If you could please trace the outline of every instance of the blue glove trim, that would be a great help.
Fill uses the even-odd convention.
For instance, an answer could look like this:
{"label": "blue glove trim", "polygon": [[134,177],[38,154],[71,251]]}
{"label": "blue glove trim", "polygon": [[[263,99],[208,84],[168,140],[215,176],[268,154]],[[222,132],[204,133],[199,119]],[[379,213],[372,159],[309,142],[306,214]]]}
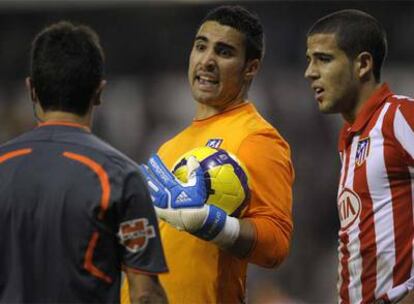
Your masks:
{"label": "blue glove trim", "polygon": [[176,183],[174,175],[168,170],[158,155],[157,156],[156,154],[151,156],[147,164],[149,168],[157,178],[163,185],[169,189],[175,187],[177,183]]}
{"label": "blue glove trim", "polygon": [[146,180],[153,204],[160,208],[171,208],[175,209],[200,207],[204,205],[207,195],[204,180],[204,175],[200,166],[195,171],[195,183],[187,184],[183,184],[170,172],[159,157],[158,155],[153,155],[149,160],[148,164],[140,165],[140,170]]}
{"label": "blue glove trim", "polygon": [[193,234],[198,237],[203,239],[209,241],[215,238],[218,234],[224,227],[226,221],[227,215],[223,210],[213,205],[209,205],[209,210],[208,215],[202,227],[197,231]]}
{"label": "blue glove trim", "polygon": [[164,190],[164,186],[155,178],[148,167],[149,166],[143,165],[139,165],[139,168],[145,179],[148,187],[147,188],[149,191],[152,200],[155,206],[159,207],[160,208],[167,208],[168,206],[169,197],[167,196],[171,195],[171,194]]}

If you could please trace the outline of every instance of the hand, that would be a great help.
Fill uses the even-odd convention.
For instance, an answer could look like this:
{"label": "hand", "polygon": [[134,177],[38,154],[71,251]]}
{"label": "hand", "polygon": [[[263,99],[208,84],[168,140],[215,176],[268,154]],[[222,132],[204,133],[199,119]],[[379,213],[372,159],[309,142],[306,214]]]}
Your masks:
{"label": "hand", "polygon": [[147,165],[141,165],[140,168],[146,179],[154,205],[156,211],[159,218],[169,223],[180,230],[184,230],[194,235],[206,240],[212,240],[222,230],[226,222],[227,214],[221,209],[212,205],[205,204],[207,195],[203,172],[198,162],[194,157],[190,157],[187,162],[188,170],[188,183],[183,183],[176,178],[165,166],[157,155],[153,155],[149,160]]}

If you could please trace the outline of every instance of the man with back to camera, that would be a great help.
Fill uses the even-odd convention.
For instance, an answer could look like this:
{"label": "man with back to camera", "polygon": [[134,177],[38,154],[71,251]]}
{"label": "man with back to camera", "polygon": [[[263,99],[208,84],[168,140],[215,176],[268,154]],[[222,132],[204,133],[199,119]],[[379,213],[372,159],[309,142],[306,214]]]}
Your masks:
{"label": "man with back to camera", "polygon": [[[164,211],[161,206],[168,205],[155,197],[156,213],[161,218],[160,229],[170,271],[168,275],[159,276],[170,303],[240,303],[245,301],[246,270],[248,262],[270,268],[278,266],[288,254],[292,230],[291,205],[294,174],[288,144],[272,126],[260,116],[253,104],[247,98],[248,90],[259,69],[264,51],[264,41],[262,25],[255,14],[239,6],[220,6],[210,11],[202,21],[196,35],[190,57],[188,75],[191,91],[196,103],[195,117],[191,125],[161,147],[158,154],[170,169],[182,154],[194,148],[206,145],[224,149],[236,155],[247,167],[251,183],[251,200],[241,220],[227,215],[221,210],[214,210],[205,204],[202,208],[190,208]],[[152,174],[160,180],[168,180],[168,174],[159,159],[153,157],[149,163]],[[208,220],[213,213],[221,222],[213,230]],[[186,222],[185,226],[174,227],[178,221]]]}
{"label": "man with back to camera", "polygon": [[132,302],[166,302],[165,294],[158,281],[157,273],[165,273],[167,269],[159,236],[158,224],[146,186],[135,163],[91,133],[92,113],[95,106],[100,104],[101,94],[106,82],[104,78],[104,55],[97,34],[87,26],[77,26],[67,22],[58,22],[44,29],[34,39],[31,52],[31,74],[26,81],[36,116],[40,122],[38,127],[0,146],[0,302],[10,303],[27,302],[69,302],[74,303],[91,302],[108,303],[119,302],[120,292],[121,265],[125,268]]}
{"label": "man with back to camera", "polygon": [[338,208],[340,223],[338,256],[339,254],[339,271],[338,291],[340,303],[395,303],[401,300],[405,303],[414,303],[413,289],[414,285],[413,244],[414,229],[413,220],[414,162],[414,99],[394,94],[386,83],[381,82],[381,68],[387,52],[387,43],[385,31],[377,20],[368,14],[358,10],[342,10],[319,19],[310,29],[307,36],[307,57],[308,63],[305,76],[311,83],[321,113],[340,113],[346,121],[339,137],[339,149],[342,165],[338,193]]}

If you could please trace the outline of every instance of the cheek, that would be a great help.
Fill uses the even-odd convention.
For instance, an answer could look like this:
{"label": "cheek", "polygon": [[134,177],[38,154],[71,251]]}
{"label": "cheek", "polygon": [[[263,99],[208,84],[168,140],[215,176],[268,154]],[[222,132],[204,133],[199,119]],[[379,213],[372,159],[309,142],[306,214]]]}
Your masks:
{"label": "cheek", "polygon": [[194,60],[196,59],[194,59],[195,55],[194,57],[193,53],[190,54],[188,65],[190,71],[191,70],[194,64]]}
{"label": "cheek", "polygon": [[237,66],[239,65],[233,65],[235,66],[231,66],[226,69],[223,69],[223,73],[222,74],[224,80],[224,78],[228,81],[226,81],[229,85],[236,86],[240,85],[241,82],[243,82],[244,76],[244,72],[243,67]]}
{"label": "cheek", "polygon": [[331,71],[330,80],[331,78],[331,84],[334,90],[338,90],[338,92],[342,92],[347,90],[347,88],[350,84],[351,80],[351,76],[349,71],[345,68],[337,67]]}
{"label": "cheek", "polygon": [[189,80],[191,80],[193,78],[195,63],[195,57],[192,53],[189,58],[188,66],[188,70],[187,72]]}

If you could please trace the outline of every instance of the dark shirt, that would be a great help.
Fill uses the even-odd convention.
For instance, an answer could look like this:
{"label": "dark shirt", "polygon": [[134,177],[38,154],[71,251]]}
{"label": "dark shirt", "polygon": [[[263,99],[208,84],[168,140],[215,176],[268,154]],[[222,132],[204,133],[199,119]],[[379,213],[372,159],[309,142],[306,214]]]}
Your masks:
{"label": "dark shirt", "polygon": [[159,273],[167,271],[159,234],[157,221],[148,191],[136,163],[80,126],[56,124],[46,124],[26,133],[0,147],[0,302],[119,302],[121,270],[123,266],[147,273]]}

